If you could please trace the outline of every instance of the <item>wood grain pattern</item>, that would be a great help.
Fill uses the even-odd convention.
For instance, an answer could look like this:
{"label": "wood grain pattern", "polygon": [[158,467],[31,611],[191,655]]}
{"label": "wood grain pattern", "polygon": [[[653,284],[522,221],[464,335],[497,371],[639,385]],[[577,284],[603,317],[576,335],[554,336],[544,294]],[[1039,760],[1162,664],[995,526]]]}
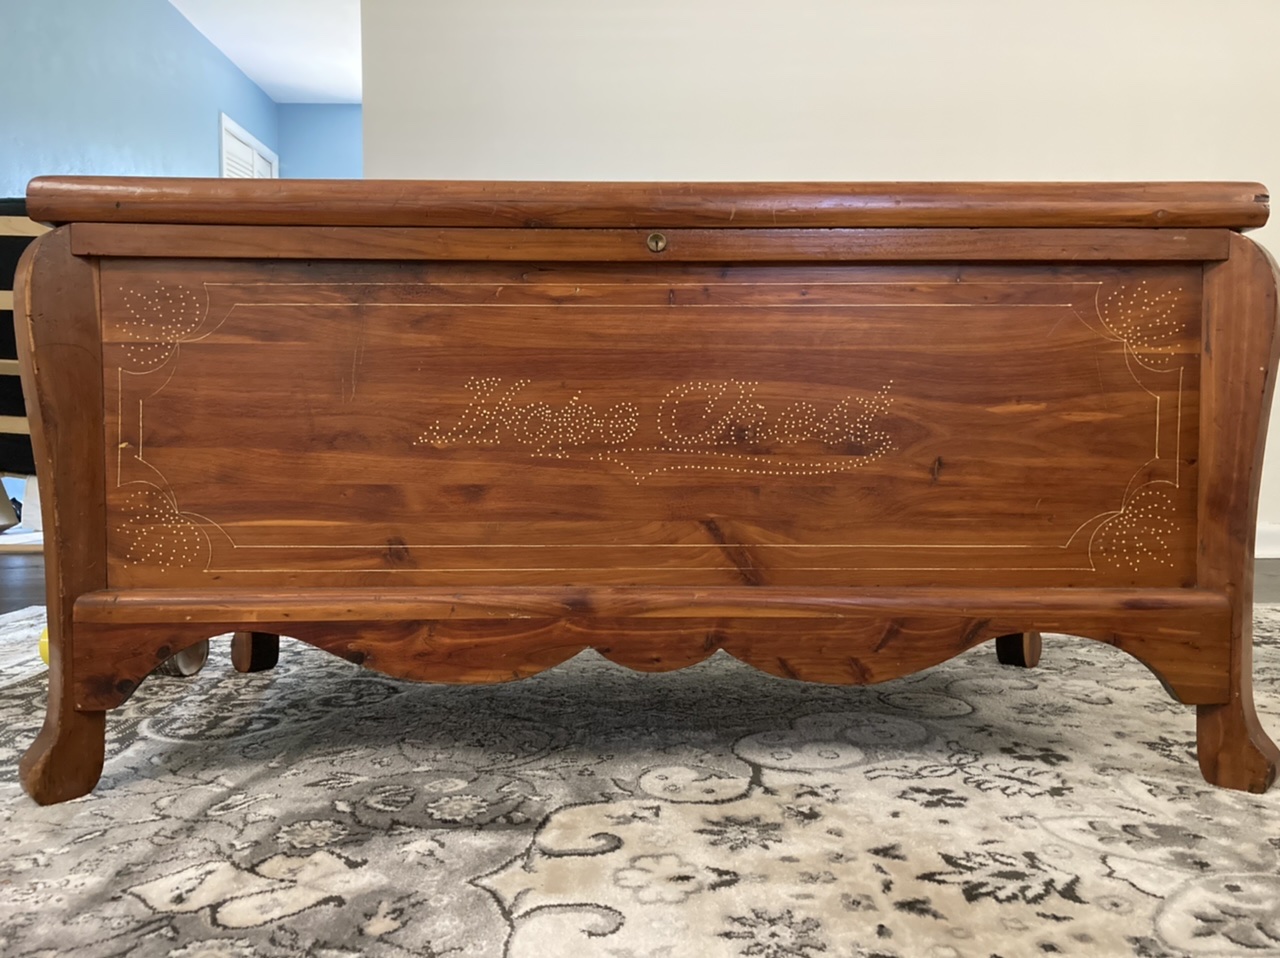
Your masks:
{"label": "wood grain pattern", "polygon": [[83,256],[285,259],[392,260],[464,260],[502,262],[718,262],[997,261],[1205,261],[1225,258],[1230,231],[1223,229],[1044,229],[988,228],[960,230],[936,229],[711,229],[662,228],[664,247],[659,254],[649,248],[649,230],[565,229],[495,229],[367,227],[336,230],[324,227],[226,226],[213,233],[196,225],[104,224],[80,223],[72,225],[73,252]]}
{"label": "wood grain pattern", "polygon": [[76,621],[104,625],[151,625],[187,622],[238,622],[256,627],[266,621],[356,621],[368,618],[370,607],[382,610],[386,617],[428,620],[509,618],[524,619],[599,616],[630,619],[717,618],[742,615],[747,608],[759,618],[812,619],[940,614],[948,612],[1016,619],[1037,619],[1049,623],[1043,630],[1067,631],[1066,622],[1101,615],[1139,618],[1150,613],[1177,619],[1224,618],[1231,608],[1229,598],[1221,592],[1191,588],[1145,589],[915,587],[836,589],[821,587],[760,588],[745,586],[708,588],[591,586],[549,588],[492,586],[478,589],[430,588],[316,588],[253,590],[104,589],[82,596],[76,604]]}
{"label": "wood grain pattern", "polygon": [[102,363],[93,268],[70,255],[68,230],[62,229],[43,235],[25,250],[16,277],[16,331],[33,443],[42,494],[49,642],[49,697],[44,726],[19,763],[22,786],[40,805],[65,801],[89,792],[100,777],[104,754],[105,711],[75,708],[77,642],[72,610],[77,597],[106,587],[105,457],[102,430]]}
{"label": "wood grain pattern", "polygon": [[1203,636],[1222,633],[1229,613],[1223,596],[1191,590],[1143,592],[1064,590],[1033,596],[1022,590],[910,590],[860,591],[838,596],[825,589],[802,594],[762,595],[760,590],[658,591],[660,590],[578,590],[552,601],[543,590],[498,590],[470,595],[381,593],[220,594],[169,605],[163,592],[106,594],[86,597],[78,608],[80,634],[92,637],[83,655],[77,701],[82,708],[113,708],[123,703],[152,669],[187,644],[214,634],[248,628],[292,636],[360,664],[401,678],[468,683],[508,681],[535,674],[590,648],[629,668],[658,672],[689,666],[720,650],[779,677],[842,684],[872,684],[903,676],[940,663],[994,637],[1036,629],[1063,631],[1103,641],[1140,659],[1181,702],[1220,702],[1228,693],[1227,649],[1206,649]]}
{"label": "wood grain pattern", "polygon": [[1262,727],[1255,710],[1252,691],[1252,649],[1254,542],[1265,438],[1280,347],[1275,264],[1259,246],[1242,237],[1234,237],[1231,261],[1205,269],[1204,374],[1208,389],[1201,411],[1201,458],[1206,465],[1199,494],[1199,543],[1198,582],[1229,595],[1232,606],[1226,640],[1230,649],[1231,698],[1226,704],[1199,706],[1197,732],[1199,763],[1206,779],[1221,786],[1255,792],[1266,791],[1274,781],[1280,761],[1280,751]]}
{"label": "wood grain pattern", "polygon": [[95,177],[40,177],[28,186],[27,205],[31,218],[49,222],[129,222],[267,225],[636,228],[680,226],[697,227],[1069,227],[1250,228],[1265,224],[1269,210],[1268,190],[1258,183],[656,183],[238,180]]}
{"label": "wood grain pattern", "polygon": [[273,265],[142,260],[104,263],[103,296],[108,444],[115,452],[109,497],[112,587],[548,584],[850,586],[1011,583],[1042,586],[1180,586],[1194,583],[1200,267],[1026,267],[585,267]]}
{"label": "wood grain pattern", "polygon": [[23,763],[24,784],[39,801],[59,801],[91,789],[101,764],[103,710],[119,706],[166,657],[218,633],[232,632],[236,668],[267,668],[282,634],[395,676],[444,682],[501,682],[547,669],[590,647],[636,670],[680,669],[721,649],[778,677],[837,683],[883,682],[934,665],[992,638],[1030,666],[1040,630],[1085,635],[1139,658],[1179,701],[1198,707],[1198,746],[1205,777],[1226,787],[1261,791],[1274,777],[1278,754],[1253,713],[1249,659],[1252,543],[1266,413],[1277,361],[1275,280],[1263,253],[1232,231],[1265,221],[1267,196],[1257,184],[319,184],[57,178],[32,184],[32,214],[76,223],[42,238],[26,263],[24,380],[40,408],[32,430],[55,490],[49,537],[54,655],[49,720]]}

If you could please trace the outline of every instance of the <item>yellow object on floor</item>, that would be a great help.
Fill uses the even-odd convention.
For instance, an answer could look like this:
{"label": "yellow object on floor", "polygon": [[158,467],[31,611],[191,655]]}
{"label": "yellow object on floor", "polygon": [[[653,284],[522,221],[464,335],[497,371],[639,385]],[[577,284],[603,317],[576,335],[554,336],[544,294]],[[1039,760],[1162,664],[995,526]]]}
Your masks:
{"label": "yellow object on floor", "polygon": [[47,666],[49,663],[49,631],[47,625],[42,631],[39,641],[39,649],[40,657]]}

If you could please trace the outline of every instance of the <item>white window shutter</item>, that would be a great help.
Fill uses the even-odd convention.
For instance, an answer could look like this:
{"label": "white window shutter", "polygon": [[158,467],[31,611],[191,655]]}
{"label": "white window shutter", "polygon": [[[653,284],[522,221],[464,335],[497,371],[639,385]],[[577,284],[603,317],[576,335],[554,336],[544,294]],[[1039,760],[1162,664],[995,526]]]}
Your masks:
{"label": "white window shutter", "polygon": [[256,178],[271,178],[276,175],[275,164],[261,153],[254,150],[253,157],[253,170],[252,175]]}
{"label": "white window shutter", "polygon": [[256,152],[251,145],[230,133],[224,130],[223,145],[223,177],[250,178],[255,177],[255,162]]}
{"label": "white window shutter", "polygon": [[225,178],[278,178],[279,163],[277,155],[227,116],[221,114],[221,175]]}

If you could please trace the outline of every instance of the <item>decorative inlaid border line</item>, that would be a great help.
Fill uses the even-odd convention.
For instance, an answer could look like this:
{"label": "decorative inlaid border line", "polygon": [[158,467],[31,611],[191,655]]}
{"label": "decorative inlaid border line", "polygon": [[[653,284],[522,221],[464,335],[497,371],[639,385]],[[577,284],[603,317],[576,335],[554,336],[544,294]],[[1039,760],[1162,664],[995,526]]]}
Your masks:
{"label": "decorative inlaid border line", "polygon": [[[1135,514],[1149,518],[1166,504],[1169,515],[1174,511],[1171,500],[1149,490],[1142,493],[1140,509],[1132,504],[1139,501],[1131,483],[1154,461],[1160,460],[1161,397],[1147,389],[1129,364],[1131,358],[1152,373],[1167,373],[1175,370],[1157,368],[1141,359],[1138,347],[1150,345],[1139,329],[1129,329],[1129,336],[1115,327],[1126,325],[1108,321],[1100,301],[1103,281],[1034,282],[973,281],[1005,287],[1015,285],[1044,287],[1059,286],[1094,287],[1094,310],[1105,332],[1098,334],[1124,344],[1126,367],[1137,385],[1154,398],[1156,409],[1154,458],[1140,466],[1131,479],[1121,509],[1101,513],[1083,522],[1059,549],[1067,550],[1082,530],[1103,518],[1090,535],[1087,551],[1090,566],[1009,567],[1029,571],[1098,571],[1094,556],[1095,548],[1103,555],[1118,547],[1125,552],[1135,570],[1139,560],[1130,553],[1136,552],[1168,566],[1167,541],[1164,555],[1141,545],[1137,539]],[[1016,304],[990,303],[784,303],[759,305],[675,303],[660,304],[540,303],[432,303],[366,304],[365,308],[497,307],[510,308],[658,309],[722,308],[787,310],[813,308],[837,309],[866,308],[973,308],[992,309],[1031,308],[1041,309],[1064,308],[1077,309],[1076,303],[1038,303]],[[168,528],[192,527],[203,537],[206,548],[205,572],[296,572],[300,569],[210,569],[214,544],[193,519],[218,529],[233,549],[358,549],[384,548],[386,544],[294,545],[239,545],[218,522],[195,513],[182,512],[164,476],[142,457],[143,401],[139,400],[139,426],[137,450],[132,459],[154,471],[165,487],[139,479],[124,483],[122,454],[128,443],[120,441],[117,469],[117,487],[137,482],[152,487],[167,505],[157,514],[152,506],[151,515],[163,514]],[[184,323],[174,325],[173,347],[159,363],[141,372],[118,369],[118,403],[123,403],[123,374],[147,375],[174,358],[181,343],[201,341],[216,332],[238,307],[258,305],[351,308],[351,303],[280,302],[267,304],[232,302],[215,326],[198,336],[190,336],[207,322],[211,287],[239,288],[280,286],[301,287],[397,287],[405,283],[202,283],[205,294],[202,315],[194,326]],[[745,548],[905,549],[909,550],[948,549],[967,551],[975,548],[1012,550],[1053,548],[1053,546],[1018,544],[969,546],[926,544],[821,544],[745,543],[727,545]],[[505,569],[487,565],[478,569],[440,568],[315,570],[311,571],[428,573],[432,572],[589,571],[597,567],[565,567],[543,568],[524,566]],[[830,286],[931,286],[952,287],[955,281],[889,282],[880,281],[848,282],[816,280],[801,282],[784,282],[769,284],[776,286],[825,287]],[[681,284],[677,283],[573,283],[575,287],[620,287],[632,290],[647,288],[662,289],[743,286],[744,282],[720,281]],[[595,543],[521,545],[515,543],[494,545],[470,544],[426,544],[402,546],[407,549],[459,548],[474,549],[497,548],[601,548]],[[787,571],[960,571],[967,567],[790,566]],[[718,548],[718,543],[636,543],[632,544],[609,544],[608,548]],[[1176,442],[1180,457],[1183,369],[1179,368]],[[1179,460],[1175,457],[1175,479],[1149,481],[1141,489],[1165,483],[1179,489]],[[443,287],[492,287],[506,284],[490,282],[480,283],[450,282],[437,284]],[[617,571],[662,571],[665,567],[611,567]],[[176,373],[176,364],[165,383],[148,395],[148,399],[160,393]],[[123,409],[118,407],[118,424],[123,424]],[[1117,287],[1109,301],[1126,288]],[[1161,528],[1172,532],[1171,520]],[[1076,317],[1093,329],[1076,311]],[[995,567],[983,571],[1002,571]],[[357,357],[363,346],[357,345]],[[173,556],[185,553],[178,549]],[[1104,531],[1113,524],[1115,529]]]}

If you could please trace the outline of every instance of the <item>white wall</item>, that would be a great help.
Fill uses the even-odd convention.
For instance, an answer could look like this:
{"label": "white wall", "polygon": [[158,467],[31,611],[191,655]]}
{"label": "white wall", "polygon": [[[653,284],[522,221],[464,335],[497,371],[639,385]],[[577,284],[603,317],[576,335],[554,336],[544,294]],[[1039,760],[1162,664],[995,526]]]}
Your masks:
{"label": "white wall", "polygon": [[[366,0],[363,4],[365,172],[368,177],[543,179],[783,180],[1258,179],[1280,192],[1280,0],[590,0]],[[1259,552],[1280,556],[1280,427],[1264,476]],[[1280,250],[1280,225],[1252,234]]]}

